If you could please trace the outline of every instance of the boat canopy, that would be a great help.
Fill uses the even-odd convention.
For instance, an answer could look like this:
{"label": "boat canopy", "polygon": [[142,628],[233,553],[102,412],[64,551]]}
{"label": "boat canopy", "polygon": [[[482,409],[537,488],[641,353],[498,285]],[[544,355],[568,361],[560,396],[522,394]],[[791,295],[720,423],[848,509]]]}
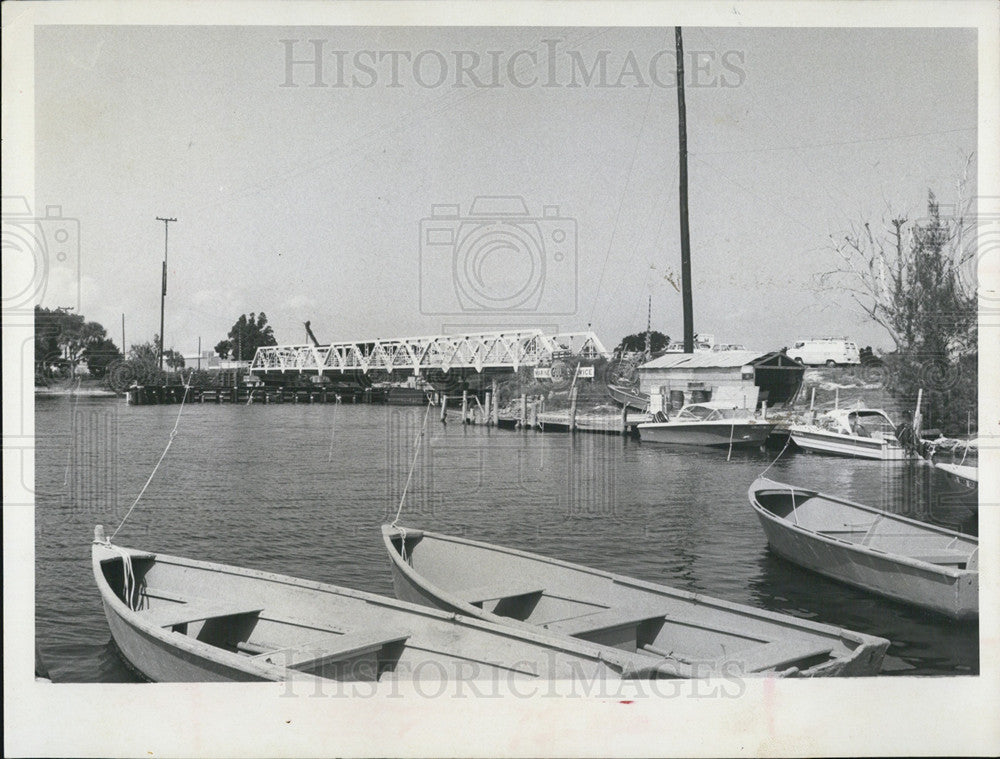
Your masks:
{"label": "boat canopy", "polygon": [[685,406],[675,415],[674,420],[679,421],[714,421],[728,419],[744,418],[751,414],[747,409],[740,409],[727,404],[706,402],[708,403],[690,404]]}
{"label": "boat canopy", "polygon": [[839,409],[829,412],[819,419],[819,423],[821,427],[835,432],[865,437],[871,437],[875,433],[894,436],[896,427],[886,412],[880,409],[871,409],[862,408],[853,410]]}

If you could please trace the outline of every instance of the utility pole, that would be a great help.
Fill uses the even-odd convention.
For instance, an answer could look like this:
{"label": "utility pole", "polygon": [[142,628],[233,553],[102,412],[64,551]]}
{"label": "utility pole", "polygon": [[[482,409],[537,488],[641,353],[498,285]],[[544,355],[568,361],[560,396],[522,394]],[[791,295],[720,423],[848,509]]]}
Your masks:
{"label": "utility pole", "polygon": [[125,315],[123,312],[122,317],[122,352],[123,358],[127,356],[125,341]]}
{"label": "utility pole", "polygon": [[679,182],[681,265],[683,313],[684,329],[684,353],[694,353],[694,337],[693,316],[688,208],[687,144],[686,129],[686,112],[684,91],[683,44],[681,27],[677,26],[675,30],[676,56],[679,142]]}
{"label": "utility pole", "polygon": [[647,361],[651,358],[651,294],[648,298],[647,327],[645,338],[645,347],[644,354]]}
{"label": "utility pole", "polygon": [[201,369],[202,347],[201,338],[199,335],[198,340],[198,352],[197,367],[200,372]]}
{"label": "utility pole", "polygon": [[168,241],[168,224],[171,222],[177,222],[176,218],[155,217],[159,221],[163,221],[165,226],[165,242],[164,257],[162,269],[161,315],[158,354],[158,367],[163,372],[164,334],[165,298],[167,290],[167,263]]}

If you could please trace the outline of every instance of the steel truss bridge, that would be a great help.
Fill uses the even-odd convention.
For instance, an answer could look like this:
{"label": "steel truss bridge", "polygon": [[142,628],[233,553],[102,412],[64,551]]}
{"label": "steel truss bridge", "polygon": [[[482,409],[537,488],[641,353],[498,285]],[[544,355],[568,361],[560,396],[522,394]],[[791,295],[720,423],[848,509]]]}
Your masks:
{"label": "steel truss bridge", "polygon": [[463,374],[471,371],[498,370],[516,371],[522,367],[544,366],[561,357],[576,357],[592,359],[611,356],[594,332],[557,333],[549,335],[535,329],[528,330],[339,342],[326,345],[290,345],[262,347],[257,349],[249,371],[262,378],[291,373],[314,374],[366,375],[371,371],[393,372],[406,371],[416,374],[429,370],[447,373],[457,369]]}

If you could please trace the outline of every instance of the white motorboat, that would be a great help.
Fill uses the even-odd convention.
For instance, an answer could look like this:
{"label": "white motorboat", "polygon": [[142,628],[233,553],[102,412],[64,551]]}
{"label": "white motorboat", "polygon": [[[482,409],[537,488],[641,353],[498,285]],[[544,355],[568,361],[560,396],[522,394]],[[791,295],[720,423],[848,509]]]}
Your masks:
{"label": "white motorboat", "polygon": [[791,425],[789,430],[792,441],[800,448],[814,452],[887,461],[909,459],[913,454],[902,445],[896,435],[896,427],[885,410],[868,408],[835,409],[822,415],[812,424]]}
{"label": "white motorboat", "polygon": [[754,417],[751,411],[721,402],[703,402],[684,405],[673,417],[668,418],[661,412],[655,415],[652,421],[637,424],[641,441],[649,442],[719,447],[761,447],[775,425]]}

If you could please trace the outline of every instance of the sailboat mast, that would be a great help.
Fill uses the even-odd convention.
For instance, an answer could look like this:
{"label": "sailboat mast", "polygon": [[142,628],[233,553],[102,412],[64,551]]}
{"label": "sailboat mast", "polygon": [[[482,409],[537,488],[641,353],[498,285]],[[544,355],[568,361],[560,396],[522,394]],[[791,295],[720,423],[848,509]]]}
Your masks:
{"label": "sailboat mast", "polygon": [[684,336],[684,353],[694,353],[694,337],[689,228],[688,221],[688,192],[686,114],[684,86],[683,51],[682,30],[678,25],[675,29],[676,55],[676,76],[678,108],[679,150],[679,195],[680,217],[681,268]]}

